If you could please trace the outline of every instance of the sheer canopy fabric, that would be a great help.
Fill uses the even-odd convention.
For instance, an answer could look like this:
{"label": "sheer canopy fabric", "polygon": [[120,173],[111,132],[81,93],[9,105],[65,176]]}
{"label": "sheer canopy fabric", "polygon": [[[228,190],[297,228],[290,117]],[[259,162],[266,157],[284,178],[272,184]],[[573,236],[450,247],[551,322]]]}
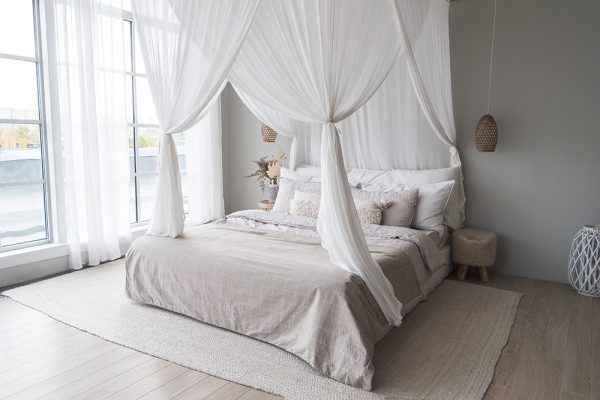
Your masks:
{"label": "sheer canopy fabric", "polygon": [[160,142],[157,185],[153,215],[148,231],[152,234],[175,237],[182,233],[185,215],[181,191],[181,182],[175,144],[170,134],[188,130],[200,121],[217,98],[227,82],[227,77],[249,29],[260,0],[237,1],[233,0],[167,0],[132,0],[132,7],[149,81],[150,87],[160,126],[163,132]]}
{"label": "sheer canopy fabric", "polygon": [[[451,100],[448,46],[448,5],[446,0],[264,0],[246,1],[132,0],[154,100],[163,131],[170,133],[188,129],[198,121],[223,88],[227,76],[244,103],[263,121],[282,133],[295,138],[291,158],[319,146],[322,186],[319,225],[323,247],[327,249],[333,263],[362,277],[388,320],[395,325],[401,322],[401,305],[395,296],[391,285],[369,254],[348,184],[341,140],[354,147],[350,153],[359,161],[363,143],[370,143],[381,134],[377,129],[397,135],[411,134],[417,144],[421,142],[420,135],[436,135],[446,147],[446,158],[434,160],[440,164],[460,165],[457,151]],[[150,233],[175,237],[182,232],[184,218],[175,147],[169,135],[164,135],[161,144],[157,200]],[[429,162],[415,158],[409,161],[410,149],[402,149],[407,161],[423,166]],[[313,141],[310,132],[311,125],[319,128],[319,141]],[[366,147],[372,152],[382,150],[389,155],[389,147]],[[337,123],[352,133],[341,138]],[[392,157],[386,167],[401,168]],[[399,114],[407,120],[396,126]]]}
{"label": "sheer canopy fabric", "polygon": [[70,247],[70,268],[77,269],[122,257],[121,246],[127,249],[130,235],[129,194],[130,190],[126,108],[125,61],[124,44],[126,40],[121,12],[123,0],[54,0],[45,3],[46,37],[48,41],[48,71],[50,78],[52,100],[51,117],[55,146],[62,154],[54,165],[55,170],[61,170],[65,178],[65,215],[59,214],[59,221],[66,221],[66,237]]}
{"label": "sheer canopy fabric", "polygon": [[324,1],[264,0],[230,75],[234,88],[258,107],[264,106],[298,120],[322,124],[321,168],[321,200],[318,226],[323,247],[328,250],[333,263],[363,278],[388,320],[397,325],[401,320],[401,304],[395,297],[392,286],[368,251],[348,183],[337,129],[334,124],[346,118],[362,106],[377,90],[389,72],[400,50],[394,7],[389,1],[360,1],[330,0]]}
{"label": "sheer canopy fabric", "polygon": [[[386,169],[430,169],[462,166],[456,147],[456,135],[453,115],[449,47],[448,16],[449,3],[444,0],[394,0],[400,21],[404,27],[403,49],[386,80],[372,98],[356,112],[338,125],[343,133],[342,146],[347,168]],[[316,124],[306,124],[301,127],[302,132],[297,134],[300,142],[298,159],[307,164],[320,165],[320,127]],[[465,195],[461,179],[457,184],[461,213],[461,224],[464,220]]]}
{"label": "sheer canopy fabric", "polygon": [[223,179],[222,164],[222,151],[221,102],[219,97],[210,108],[205,117],[193,127],[185,132],[185,137],[187,184],[189,212],[189,220],[192,225],[199,225],[215,219],[224,217]]}

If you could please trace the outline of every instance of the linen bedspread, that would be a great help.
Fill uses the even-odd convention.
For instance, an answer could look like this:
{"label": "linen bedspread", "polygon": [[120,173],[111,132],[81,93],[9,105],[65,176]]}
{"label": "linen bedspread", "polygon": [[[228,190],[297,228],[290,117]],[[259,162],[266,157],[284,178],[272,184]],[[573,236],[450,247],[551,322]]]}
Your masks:
{"label": "linen bedspread", "polygon": [[[274,344],[298,356],[322,373],[343,383],[370,390],[374,371],[372,360],[375,344],[392,328],[361,278],[331,264],[327,253],[320,245],[315,219],[258,211],[243,211],[231,215],[226,219],[190,229],[177,239],[155,236],[143,236],[135,241],[126,255],[126,293],[132,300],[174,311],[202,321]],[[445,261],[432,240],[426,233],[406,228],[372,225],[366,225],[364,229],[370,252],[394,287],[395,294],[403,304],[403,315],[427,294],[422,289],[422,283],[430,273],[444,266]]]}

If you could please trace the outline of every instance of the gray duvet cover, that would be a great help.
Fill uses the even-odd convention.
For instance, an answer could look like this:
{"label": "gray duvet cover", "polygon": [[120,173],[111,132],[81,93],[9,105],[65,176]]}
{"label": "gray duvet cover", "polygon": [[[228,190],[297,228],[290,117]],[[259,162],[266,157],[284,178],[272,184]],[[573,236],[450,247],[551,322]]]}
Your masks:
{"label": "gray duvet cover", "polygon": [[[233,214],[226,219],[188,230],[176,239],[146,235],[134,241],[126,257],[126,293],[132,300],[168,309],[217,326],[259,339],[280,347],[298,356],[325,375],[344,383],[370,390],[374,371],[372,360],[375,345],[391,328],[362,279],[332,264],[325,250],[321,248],[314,219],[257,211],[246,211]],[[427,233],[404,228],[369,225],[364,228],[371,253],[393,285],[396,295],[403,304],[403,315],[427,294],[424,285],[430,275],[444,266],[446,261]]]}

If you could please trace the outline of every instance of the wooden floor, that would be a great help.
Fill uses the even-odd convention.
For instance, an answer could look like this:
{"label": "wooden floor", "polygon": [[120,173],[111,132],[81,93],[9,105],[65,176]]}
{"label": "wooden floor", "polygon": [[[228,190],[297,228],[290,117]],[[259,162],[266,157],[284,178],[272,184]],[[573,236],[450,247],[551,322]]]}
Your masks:
{"label": "wooden floor", "polygon": [[[223,380],[161,360],[106,341],[63,324],[11,300],[0,302],[0,399],[223,399],[260,400],[275,399],[279,397]],[[494,380],[484,399],[521,399],[600,400],[600,300],[578,295],[568,286],[540,281],[497,275],[492,277],[491,286],[517,291],[525,294],[520,304],[509,342],[503,351],[495,371]],[[469,275],[468,280],[475,283],[475,277]]]}

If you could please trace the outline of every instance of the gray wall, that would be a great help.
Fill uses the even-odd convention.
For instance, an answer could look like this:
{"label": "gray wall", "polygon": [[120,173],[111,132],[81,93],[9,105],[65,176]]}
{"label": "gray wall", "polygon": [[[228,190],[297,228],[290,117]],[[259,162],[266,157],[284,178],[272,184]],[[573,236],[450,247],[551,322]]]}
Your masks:
{"label": "gray wall", "polygon": [[261,123],[245,106],[232,88],[228,85],[225,90],[222,101],[223,128],[224,166],[224,185],[226,212],[231,212],[246,209],[257,209],[259,200],[266,199],[266,194],[262,194],[255,178],[244,178],[256,169],[251,161],[266,156],[278,156],[278,144],[289,155],[291,140],[281,135],[277,136],[276,143],[263,143],[260,134]]}
{"label": "gray wall", "polygon": [[[496,153],[477,153],[474,148],[473,134],[476,122],[485,112],[493,0],[453,0],[451,4],[450,25],[454,104],[459,143],[464,144],[462,151],[467,199],[467,225],[496,231],[499,237],[498,258],[495,269],[504,273],[565,282],[569,248],[572,236],[583,224],[600,223],[600,124],[595,120],[600,114],[600,24],[596,21],[600,14],[600,3],[596,0],[498,0],[498,9],[492,109],[500,127],[500,140]],[[259,133],[260,123],[244,106],[232,90],[227,88],[223,104],[224,136],[226,202],[228,211],[256,207],[256,202],[263,197],[252,179],[241,178],[252,170],[251,159],[277,152],[274,145],[261,143]],[[289,149],[289,141],[279,137],[278,141]]]}
{"label": "gray wall", "polygon": [[511,274],[565,282],[570,243],[573,235],[583,224],[600,223],[600,125],[597,120],[600,112],[600,3],[596,0],[498,0],[492,100],[492,112],[499,124],[499,143],[495,153],[477,153],[474,148],[473,134],[476,122],[486,111],[488,69],[493,0],[455,0],[451,2],[450,25],[454,106],[459,142],[465,145],[462,151],[467,199],[467,225],[496,231],[499,238],[497,270]]}

